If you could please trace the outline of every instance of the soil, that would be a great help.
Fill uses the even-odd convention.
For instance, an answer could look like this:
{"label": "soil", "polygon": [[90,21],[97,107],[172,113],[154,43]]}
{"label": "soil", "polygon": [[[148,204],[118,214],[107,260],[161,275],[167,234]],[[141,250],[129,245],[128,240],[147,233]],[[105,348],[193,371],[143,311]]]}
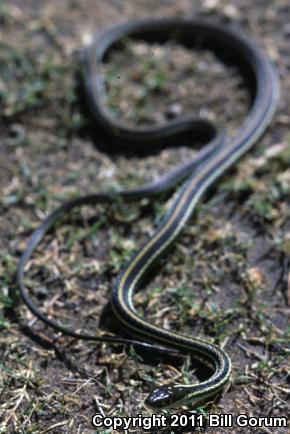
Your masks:
{"label": "soil", "polygon": [[[214,402],[201,404],[195,411],[207,417],[210,413],[270,417],[289,416],[290,384],[290,152],[289,117],[290,89],[289,73],[290,7],[285,0],[268,1],[182,0],[113,0],[109,2],[98,0],[25,0],[11,0],[0,4],[0,134],[0,328],[0,375],[1,383],[0,412],[0,433],[110,433],[109,429],[98,430],[92,426],[92,415],[125,416],[149,415],[142,402],[155,385],[171,381],[196,381],[195,367],[186,359],[180,362],[138,353],[133,349],[73,340],[56,333],[35,319],[19,299],[15,282],[16,267],[29,235],[57,205],[70,198],[96,191],[131,188],[157,178],[194,154],[197,143],[186,143],[141,156],[119,152],[112,155],[92,141],[88,119],[78,88],[79,61],[82,50],[96,30],[120,21],[145,17],[202,17],[241,29],[263,49],[275,64],[281,80],[281,96],[277,114],[264,135],[249,153],[221,180],[200,205],[177,241],[141,291],[134,295],[134,305],[150,322],[190,335],[199,336],[224,347],[232,359],[233,371],[229,387]],[[153,200],[144,200],[133,204],[117,203],[112,206],[83,207],[65,218],[43,241],[27,266],[26,283],[34,300],[46,314],[79,331],[123,334],[109,307],[110,291],[121,268],[152,231],[170,204],[170,199],[163,195]],[[251,96],[237,68],[225,64],[212,52],[186,49],[173,40],[162,46],[127,40],[119,51],[113,52],[103,66],[106,93],[105,102],[114,116],[132,125],[164,124],[171,118],[185,115],[202,116],[225,129],[230,137],[237,130],[248,111]],[[289,433],[289,428],[235,426],[231,428],[204,426],[193,431],[204,433]],[[180,410],[193,412],[191,406]]]}

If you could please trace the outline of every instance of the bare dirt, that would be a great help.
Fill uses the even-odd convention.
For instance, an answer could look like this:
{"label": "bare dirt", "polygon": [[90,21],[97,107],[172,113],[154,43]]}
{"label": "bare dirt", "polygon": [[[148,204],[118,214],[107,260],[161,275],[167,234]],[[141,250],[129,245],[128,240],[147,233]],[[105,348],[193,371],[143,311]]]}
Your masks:
{"label": "bare dirt", "polygon": [[[0,433],[108,433],[113,431],[93,428],[91,420],[95,413],[103,412],[107,416],[147,414],[142,402],[153,386],[173,378],[194,379],[194,368],[186,362],[182,366],[157,359],[150,363],[147,357],[128,349],[77,341],[56,334],[34,318],[17,297],[15,269],[29,235],[50,211],[69,197],[95,191],[134,187],[157,177],[194,153],[192,145],[163,150],[160,154],[142,157],[107,154],[92,143],[88,130],[88,120],[81,104],[77,84],[80,51],[97,29],[123,20],[147,17],[188,17],[203,16],[219,23],[230,23],[250,35],[273,61],[281,78],[281,96],[278,112],[263,138],[219,184],[199,207],[173,248],[144,289],[134,296],[135,305],[149,320],[164,327],[203,337],[225,347],[232,359],[233,373],[229,388],[216,402],[201,406],[196,410],[202,414],[215,413],[247,414],[253,416],[289,416],[290,382],[290,282],[289,274],[290,238],[290,154],[289,117],[290,89],[289,72],[290,8],[286,0],[266,1],[180,0],[155,1],[43,0],[11,1],[0,4],[0,134],[0,287],[0,374],[1,378]],[[45,238],[28,266],[26,283],[35,301],[50,315],[77,330],[95,332],[99,327],[112,333],[121,334],[108,305],[110,291],[120,269],[156,225],[167,207],[165,197],[126,205],[86,207],[75,212]],[[122,50],[111,57],[103,69],[107,92],[106,103],[115,115],[133,124],[164,123],[169,117],[187,114],[201,115],[222,126],[231,134],[238,128],[249,107],[249,94],[238,71],[223,64],[210,52],[193,52],[173,42],[163,47],[128,40]],[[288,433],[290,428],[235,428],[200,428],[196,432],[216,433]]]}

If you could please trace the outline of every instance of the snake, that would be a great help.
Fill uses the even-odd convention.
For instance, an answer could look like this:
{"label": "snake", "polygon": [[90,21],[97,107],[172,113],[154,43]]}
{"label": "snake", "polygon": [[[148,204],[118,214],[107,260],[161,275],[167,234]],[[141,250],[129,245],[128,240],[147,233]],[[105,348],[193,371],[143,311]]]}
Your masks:
{"label": "snake", "polygon": [[[261,48],[233,24],[217,24],[205,19],[184,19],[180,18],[162,19],[153,18],[119,23],[96,32],[87,46],[83,48],[81,64],[81,79],[91,118],[97,133],[102,131],[119,146],[123,146],[137,152],[153,146],[157,147],[176,141],[185,133],[203,142],[203,146],[192,158],[157,180],[132,190],[93,193],[71,199],[61,205],[48,215],[30,237],[19,261],[16,276],[20,297],[35,316],[57,331],[75,338],[115,344],[132,344],[142,348],[170,351],[189,355],[192,360],[200,361],[210,368],[210,374],[205,378],[190,384],[167,383],[155,386],[145,399],[144,405],[152,411],[178,407],[184,404],[193,406],[219,395],[231,377],[231,361],[226,351],[216,344],[200,338],[166,329],[149,322],[134,307],[133,296],[145,277],[167,251],[189,220],[200,199],[211,186],[258,141],[272,120],[279,101],[279,79],[275,67]],[[25,286],[25,266],[40,242],[60,217],[70,213],[73,208],[107,202],[112,204],[118,199],[130,201],[154,196],[166,190],[173,190],[179,186],[170,206],[153,232],[122,269],[112,286],[111,303],[113,313],[132,339],[117,336],[80,333],[47,316],[41,308],[35,304]],[[222,128],[215,126],[206,119],[189,116],[174,118],[163,124],[151,125],[130,125],[114,116],[105,103],[105,82],[102,72],[102,65],[111,50],[118,49],[120,42],[129,38],[162,44],[173,38],[187,48],[210,49],[237,66],[245,78],[251,97],[250,107],[241,125],[231,137],[227,137]]]}

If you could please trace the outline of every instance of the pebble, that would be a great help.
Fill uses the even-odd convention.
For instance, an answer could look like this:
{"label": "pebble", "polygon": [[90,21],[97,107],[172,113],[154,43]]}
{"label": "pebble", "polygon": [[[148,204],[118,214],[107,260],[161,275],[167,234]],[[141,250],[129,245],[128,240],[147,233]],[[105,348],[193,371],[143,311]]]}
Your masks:
{"label": "pebble", "polygon": [[167,110],[166,113],[167,118],[170,119],[175,118],[181,115],[183,111],[183,108],[181,104],[177,103],[174,103],[170,105]]}

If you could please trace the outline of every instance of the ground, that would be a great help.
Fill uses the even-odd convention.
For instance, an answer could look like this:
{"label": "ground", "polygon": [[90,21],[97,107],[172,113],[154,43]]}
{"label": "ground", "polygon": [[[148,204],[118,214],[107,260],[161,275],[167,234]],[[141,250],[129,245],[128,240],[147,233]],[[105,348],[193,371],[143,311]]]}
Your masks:
{"label": "ground", "polygon": [[[289,276],[290,236],[290,152],[289,118],[290,89],[289,72],[290,8],[286,0],[267,1],[251,0],[240,1],[208,0],[198,2],[166,0],[113,0],[109,2],[98,0],[25,0],[13,0],[0,3],[0,50],[0,114],[1,118],[0,161],[0,234],[0,299],[1,433],[95,433],[90,418],[100,411],[109,416],[147,414],[142,402],[153,385],[175,378],[187,381],[194,378],[193,368],[186,360],[183,365],[153,360],[128,349],[73,340],[55,333],[34,318],[18,298],[15,277],[17,263],[29,235],[54,208],[68,198],[94,191],[127,188],[139,185],[166,172],[179,161],[186,161],[195,151],[190,145],[164,150],[158,155],[142,157],[108,154],[93,144],[89,132],[87,115],[81,103],[77,84],[80,52],[95,30],[121,20],[148,17],[187,16],[203,15],[215,22],[230,23],[241,28],[265,50],[276,66],[281,80],[281,96],[277,114],[264,136],[227,176],[210,192],[144,289],[134,296],[135,305],[149,320],[164,327],[203,337],[224,347],[232,359],[233,373],[229,387],[216,402],[199,407],[197,411],[206,416],[209,412],[269,416],[289,416],[290,380],[290,280]],[[96,332],[97,328],[120,334],[108,304],[110,290],[119,270],[155,226],[170,202],[162,197],[129,205],[85,207],[69,216],[46,237],[27,266],[26,283],[35,301],[49,314],[75,329]],[[106,103],[115,116],[126,119],[130,123],[164,123],[168,117],[183,114],[202,115],[223,126],[232,135],[248,110],[249,95],[237,69],[225,65],[211,52],[191,52],[173,41],[164,47],[126,40],[121,51],[113,54],[103,68],[106,85]],[[288,433],[290,428],[204,428],[195,432],[218,433]]]}

